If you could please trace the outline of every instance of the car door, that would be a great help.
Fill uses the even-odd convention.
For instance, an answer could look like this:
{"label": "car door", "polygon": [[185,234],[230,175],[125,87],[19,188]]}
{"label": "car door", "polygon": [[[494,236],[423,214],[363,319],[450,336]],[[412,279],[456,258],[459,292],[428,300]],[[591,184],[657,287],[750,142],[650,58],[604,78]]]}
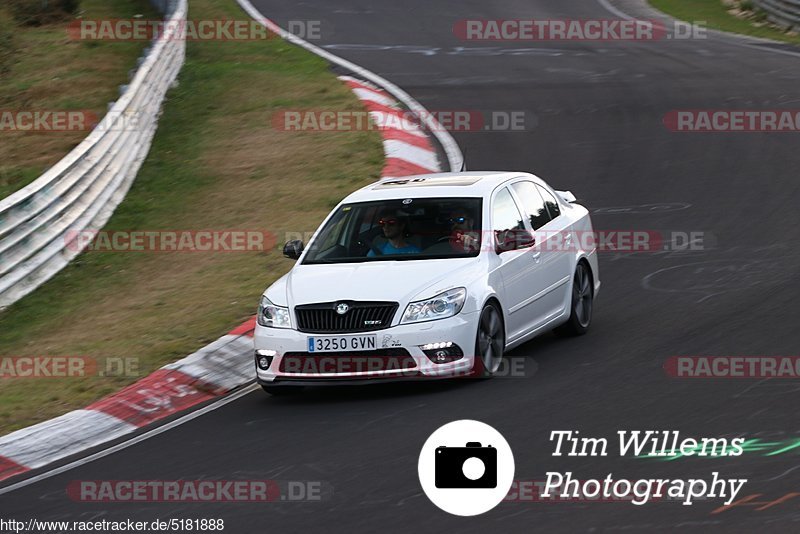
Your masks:
{"label": "car door", "polygon": [[549,258],[543,260],[548,262],[553,280],[557,279],[558,283],[553,292],[552,305],[555,314],[559,314],[570,306],[571,281],[574,275],[576,256],[579,244],[575,241],[582,237],[577,235],[569,217],[562,214],[560,206],[553,192],[540,184],[536,184],[537,189],[542,196],[551,220],[541,228],[549,241],[548,248]]}
{"label": "car door", "polygon": [[563,312],[565,304],[565,293],[568,289],[570,256],[569,246],[562,231],[563,217],[549,206],[549,199],[542,195],[546,191],[532,181],[524,180],[511,184],[511,189],[518,199],[528,223],[533,230],[536,242],[528,254],[538,269],[528,271],[527,286],[527,297],[524,301],[524,313],[531,330],[536,329]]}
{"label": "car door", "polygon": [[[507,344],[512,342],[530,328],[530,320],[524,311],[525,301],[530,293],[530,279],[535,278],[534,272],[539,265],[532,259],[529,248],[513,248],[507,251],[500,246],[498,254],[499,262],[498,270],[502,281],[502,302],[506,315]],[[492,238],[495,242],[495,246],[502,245],[503,237],[519,232],[530,231],[522,212],[508,187],[504,186],[493,194],[491,209],[491,220]]]}

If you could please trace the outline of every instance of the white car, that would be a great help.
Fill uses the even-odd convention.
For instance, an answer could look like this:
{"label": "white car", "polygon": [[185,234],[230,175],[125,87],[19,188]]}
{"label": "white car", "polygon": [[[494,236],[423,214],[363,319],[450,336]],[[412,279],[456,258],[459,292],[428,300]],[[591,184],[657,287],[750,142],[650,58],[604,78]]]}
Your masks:
{"label": "white car", "polygon": [[398,379],[497,375],[504,352],[550,329],[579,336],[590,327],[593,300],[600,287],[597,256],[589,213],[570,192],[556,191],[534,175],[516,172],[473,172],[424,175],[378,181],[347,196],[327,217],[305,248],[301,241],[289,241],[283,252],[298,263],[264,292],[260,302],[255,333],[255,361],[258,381],[268,393],[293,392],[306,385],[376,382]]}

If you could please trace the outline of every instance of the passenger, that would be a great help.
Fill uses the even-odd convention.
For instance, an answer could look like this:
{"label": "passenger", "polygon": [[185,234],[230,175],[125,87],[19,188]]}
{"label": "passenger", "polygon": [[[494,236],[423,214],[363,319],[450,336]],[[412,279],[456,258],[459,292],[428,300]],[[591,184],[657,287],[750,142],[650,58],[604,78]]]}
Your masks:
{"label": "passenger", "polygon": [[450,229],[449,241],[454,250],[461,252],[472,252],[479,249],[480,243],[479,234],[473,229],[474,220],[467,209],[456,209],[452,211],[449,219]]}

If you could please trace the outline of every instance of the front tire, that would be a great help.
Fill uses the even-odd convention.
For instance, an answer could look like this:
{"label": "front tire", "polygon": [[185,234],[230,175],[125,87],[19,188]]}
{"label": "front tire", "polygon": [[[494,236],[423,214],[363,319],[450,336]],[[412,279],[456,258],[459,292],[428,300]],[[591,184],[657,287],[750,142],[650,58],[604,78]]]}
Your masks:
{"label": "front tire", "polygon": [[555,329],[557,334],[567,336],[578,336],[586,334],[591,324],[593,304],[593,286],[591,273],[589,267],[583,262],[578,262],[573,280],[571,296],[571,305],[570,316],[567,322]]}
{"label": "front tire", "polygon": [[488,303],[481,312],[476,339],[475,358],[473,368],[475,376],[491,377],[498,371],[502,363],[505,345],[505,335],[501,312],[494,303]]}

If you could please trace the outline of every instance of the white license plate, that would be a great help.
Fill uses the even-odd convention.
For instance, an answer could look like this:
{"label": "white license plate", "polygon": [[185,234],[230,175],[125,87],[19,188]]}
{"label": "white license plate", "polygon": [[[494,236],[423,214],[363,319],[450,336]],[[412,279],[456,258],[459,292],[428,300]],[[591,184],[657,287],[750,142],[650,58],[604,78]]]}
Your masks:
{"label": "white license plate", "polygon": [[376,350],[376,335],[367,335],[365,336],[317,336],[308,338],[308,352],[318,353],[325,352],[338,352]]}

